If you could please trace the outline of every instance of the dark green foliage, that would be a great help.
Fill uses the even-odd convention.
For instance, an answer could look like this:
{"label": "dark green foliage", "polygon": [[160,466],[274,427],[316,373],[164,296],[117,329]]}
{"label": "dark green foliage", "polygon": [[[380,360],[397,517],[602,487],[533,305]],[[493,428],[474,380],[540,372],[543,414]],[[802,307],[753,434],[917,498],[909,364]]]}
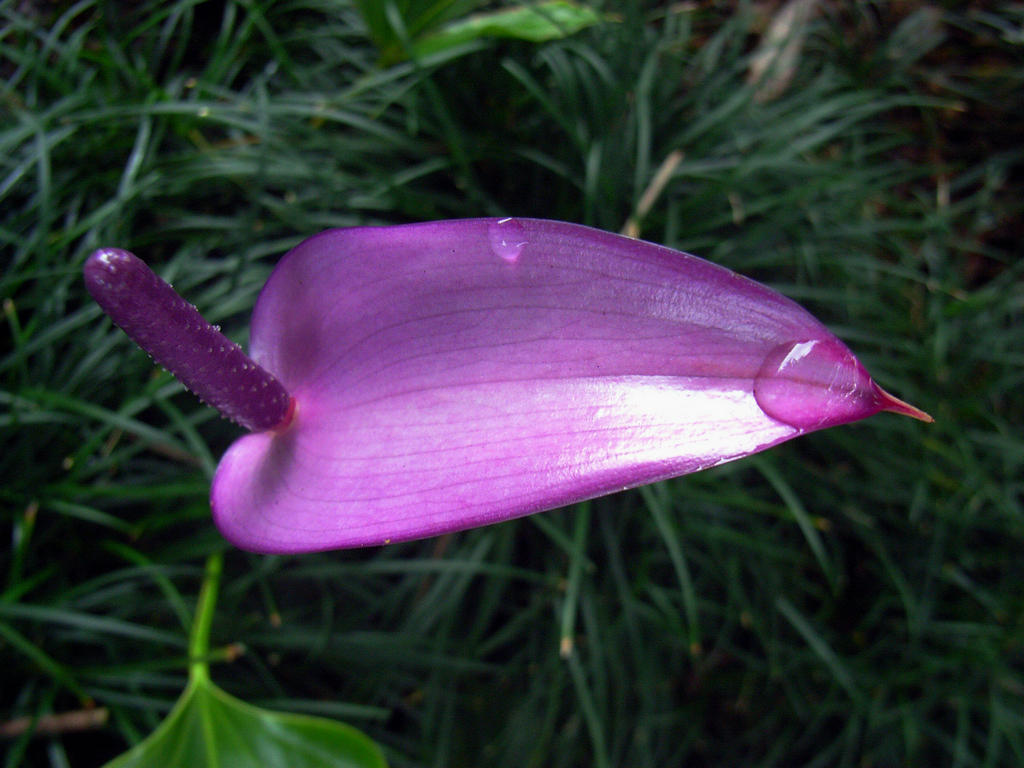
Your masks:
{"label": "dark green foliage", "polygon": [[638,228],[642,237],[697,253],[769,283],[806,305],[848,342],[883,386],[935,415],[934,426],[886,415],[798,440],[759,457],[628,494],[487,529],[379,550],[284,558],[229,552],[211,643],[244,645],[245,654],[212,670],[218,685],[253,704],[343,718],[378,740],[392,766],[1024,765],[1024,482],[1024,295],[1020,257],[1024,99],[1020,10],[944,11],[923,3],[822,5],[775,94],[747,80],[752,55],[771,18],[761,5],[623,4],[614,19],[556,43],[489,41],[472,55],[382,67],[361,17],[350,4],[329,2],[85,3],[0,2],[0,289],[7,331],[0,349],[0,498],[6,546],[0,553],[0,721],[103,705],[111,718],[101,732],[7,741],[6,765],[96,765],[145,736],[185,687],[186,638],[205,555],[224,546],[208,518],[207,483],[220,453],[237,433],[153,366],[86,298],[79,267],[92,248],[110,244],[134,250],[234,338],[244,342],[249,309],[277,257],[302,238],[326,227],[498,214],[535,215],[622,229],[662,163],[676,150],[683,156]]}

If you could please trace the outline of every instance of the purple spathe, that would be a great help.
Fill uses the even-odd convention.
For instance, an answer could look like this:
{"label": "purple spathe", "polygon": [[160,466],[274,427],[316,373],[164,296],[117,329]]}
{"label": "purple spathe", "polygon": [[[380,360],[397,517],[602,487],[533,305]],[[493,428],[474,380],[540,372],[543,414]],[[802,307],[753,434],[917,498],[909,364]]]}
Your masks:
{"label": "purple spathe", "polygon": [[289,429],[245,435],[233,444],[219,465],[210,495],[216,524],[239,547],[262,552],[299,552],[383,544],[487,524],[697,470],[750,454],[807,432],[890,410],[927,418],[879,389],[845,346],[802,308],[779,294],[728,270],[670,249],[575,225],[531,219],[484,219],[328,231],[303,242],[280,262],[257,301],[251,328],[251,358],[281,382],[297,404]]}

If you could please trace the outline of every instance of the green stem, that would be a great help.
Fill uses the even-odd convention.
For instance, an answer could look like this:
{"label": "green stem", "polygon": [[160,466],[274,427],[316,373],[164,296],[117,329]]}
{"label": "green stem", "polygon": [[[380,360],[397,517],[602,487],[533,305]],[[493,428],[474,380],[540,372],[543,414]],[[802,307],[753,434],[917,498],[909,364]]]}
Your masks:
{"label": "green stem", "polygon": [[562,609],[559,655],[564,659],[568,659],[574,651],[575,626],[578,608],[581,583],[586,557],[586,540],[590,525],[590,501],[584,501],[576,505],[575,533],[572,546],[565,596]]}
{"label": "green stem", "polygon": [[218,587],[223,565],[223,555],[218,551],[207,558],[203,582],[198,600],[189,640],[189,685],[209,681],[209,637],[216,603]]}

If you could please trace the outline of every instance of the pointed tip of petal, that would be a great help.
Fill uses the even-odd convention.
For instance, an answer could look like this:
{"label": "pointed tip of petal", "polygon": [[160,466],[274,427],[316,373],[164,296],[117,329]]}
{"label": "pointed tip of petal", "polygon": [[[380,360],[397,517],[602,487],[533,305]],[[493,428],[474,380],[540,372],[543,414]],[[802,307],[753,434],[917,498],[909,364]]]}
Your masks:
{"label": "pointed tip of petal", "polygon": [[754,394],[760,407],[771,417],[805,431],[814,430],[858,420],[885,411],[902,414],[929,423],[935,421],[929,414],[895,397],[878,386],[849,350],[836,339],[820,339],[780,345],[769,354],[755,380]]}
{"label": "pointed tip of petal", "polygon": [[876,386],[879,401],[880,410],[886,411],[908,416],[926,423],[933,423],[934,419],[931,415],[920,409],[892,395],[880,387]]}

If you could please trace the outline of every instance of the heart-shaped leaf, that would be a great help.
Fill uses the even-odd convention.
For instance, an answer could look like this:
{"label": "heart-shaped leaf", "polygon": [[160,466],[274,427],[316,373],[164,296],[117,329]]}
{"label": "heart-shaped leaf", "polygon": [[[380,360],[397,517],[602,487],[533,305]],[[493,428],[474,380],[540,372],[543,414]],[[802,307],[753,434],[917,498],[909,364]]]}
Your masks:
{"label": "heart-shaped leaf", "polygon": [[107,764],[106,768],[386,768],[386,762],[378,746],[358,730],[341,722],[319,717],[270,711],[246,703],[226,693],[211,681],[209,669],[209,638],[222,566],[222,554],[216,553],[208,558],[189,642],[189,683],[170,713],[150,736],[133,748]]}
{"label": "heart-shaped leaf", "polygon": [[246,703],[228,694],[207,679],[200,679],[189,685],[170,714],[150,736],[134,748],[107,764],[107,768],[276,768],[386,768],[386,761],[375,743],[356,729],[343,723],[319,717],[269,711]]}

